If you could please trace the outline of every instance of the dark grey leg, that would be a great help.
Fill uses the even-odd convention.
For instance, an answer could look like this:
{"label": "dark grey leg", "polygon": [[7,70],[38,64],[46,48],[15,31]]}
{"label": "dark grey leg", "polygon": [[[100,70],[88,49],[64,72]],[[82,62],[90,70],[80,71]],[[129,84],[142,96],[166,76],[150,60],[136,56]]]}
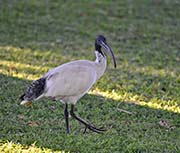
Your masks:
{"label": "dark grey leg", "polygon": [[69,133],[70,133],[69,122],[69,115],[68,108],[68,104],[66,102],[65,106],[64,113],[66,125],[66,132]]}
{"label": "dark grey leg", "polygon": [[71,109],[70,112],[71,116],[77,120],[81,123],[85,125],[85,129],[84,133],[85,133],[87,128],[92,131],[97,133],[101,133],[107,130],[103,129],[104,128],[97,128],[89,123],[83,119],[77,116],[74,112],[74,105],[71,105]]}

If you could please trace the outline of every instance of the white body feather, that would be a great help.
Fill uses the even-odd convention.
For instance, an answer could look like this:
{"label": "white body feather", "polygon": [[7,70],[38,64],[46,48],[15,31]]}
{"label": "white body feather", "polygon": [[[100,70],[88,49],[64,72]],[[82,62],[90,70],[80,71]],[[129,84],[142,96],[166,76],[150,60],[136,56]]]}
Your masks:
{"label": "white body feather", "polygon": [[96,57],[96,61],[83,60],[79,60],[63,64],[51,70],[43,76],[47,78],[45,92],[40,96],[35,100],[45,97],[52,98],[57,100],[61,100],[62,102],[67,103],[76,104],[76,103],[82,96],[88,92],[93,85],[104,73],[106,68],[107,62],[106,57],[95,51]]}
{"label": "white body feather", "polygon": [[92,131],[97,133],[101,133],[106,130],[102,128],[98,128],[79,117],[74,113],[74,106],[81,97],[88,92],[93,85],[104,73],[106,69],[107,64],[107,60],[105,55],[103,51],[101,50],[102,48],[110,54],[114,63],[114,67],[116,67],[116,61],[113,53],[110,47],[106,42],[106,38],[102,35],[98,35],[95,41],[95,50],[96,59],[95,61],[83,60],[78,60],[63,64],[49,71],[42,77],[38,79],[31,83],[29,87],[26,89],[25,93],[20,96],[22,106],[23,105],[30,105],[32,100],[37,100],[44,97],[62,101],[65,105],[64,113],[66,126],[66,132],[68,133],[70,132],[69,121],[69,117],[68,104],[72,104],[71,106],[70,115],[81,123],[85,125],[84,134],[87,128]]}

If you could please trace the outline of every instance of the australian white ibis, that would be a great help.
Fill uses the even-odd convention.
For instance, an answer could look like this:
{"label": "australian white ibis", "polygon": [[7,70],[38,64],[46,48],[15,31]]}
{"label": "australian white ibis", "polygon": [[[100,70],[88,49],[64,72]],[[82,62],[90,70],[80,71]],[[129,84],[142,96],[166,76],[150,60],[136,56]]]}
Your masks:
{"label": "australian white ibis", "polygon": [[68,104],[72,105],[71,106],[70,115],[81,123],[85,125],[85,132],[87,128],[93,132],[100,133],[106,130],[102,128],[98,128],[77,116],[74,112],[74,107],[78,100],[88,92],[93,85],[104,73],[106,69],[107,64],[107,60],[104,51],[108,52],[111,56],[115,67],[116,67],[116,63],[114,55],[110,47],[107,43],[105,37],[99,34],[95,40],[95,51],[96,59],[95,61],[83,60],[78,60],[63,64],[49,71],[43,76],[39,79],[35,81],[29,86],[24,94],[20,97],[22,101],[20,104],[25,105],[29,103],[34,100],[34,101],[44,97],[47,98],[51,98],[57,100],[59,100],[65,104],[64,114],[65,118],[66,126],[66,132],[68,133],[70,132],[69,123],[69,119]]}

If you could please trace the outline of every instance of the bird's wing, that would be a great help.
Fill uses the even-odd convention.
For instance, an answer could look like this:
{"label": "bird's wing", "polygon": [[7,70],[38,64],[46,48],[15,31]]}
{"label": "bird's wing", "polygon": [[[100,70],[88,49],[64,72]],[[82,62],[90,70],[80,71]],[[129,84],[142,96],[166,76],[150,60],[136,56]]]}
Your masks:
{"label": "bird's wing", "polygon": [[47,73],[46,90],[45,96],[49,97],[66,96],[73,96],[85,93],[86,92],[90,89],[95,82],[97,77],[96,71],[94,70],[92,65],[86,65],[80,62],[79,63],[70,63],[62,65],[52,70]]}

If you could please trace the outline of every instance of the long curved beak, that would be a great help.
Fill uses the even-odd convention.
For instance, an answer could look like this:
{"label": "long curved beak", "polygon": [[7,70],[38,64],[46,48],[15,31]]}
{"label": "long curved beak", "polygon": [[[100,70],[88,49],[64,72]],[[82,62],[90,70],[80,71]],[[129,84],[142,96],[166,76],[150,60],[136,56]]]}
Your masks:
{"label": "long curved beak", "polygon": [[101,40],[101,45],[100,43],[101,47],[103,47],[111,56],[114,64],[114,68],[116,68],[116,62],[114,54],[110,46],[106,43],[102,41]]}

